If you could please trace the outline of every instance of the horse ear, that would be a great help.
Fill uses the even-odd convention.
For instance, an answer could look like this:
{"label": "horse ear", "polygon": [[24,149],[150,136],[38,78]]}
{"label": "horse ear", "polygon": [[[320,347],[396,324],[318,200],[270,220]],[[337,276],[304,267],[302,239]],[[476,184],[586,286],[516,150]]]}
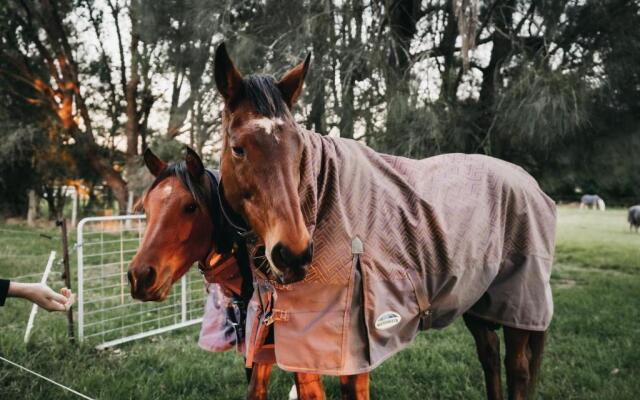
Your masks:
{"label": "horse ear", "polygon": [[303,83],[307,72],[311,57],[311,53],[308,53],[304,61],[287,72],[278,83],[278,86],[285,102],[288,106],[291,109],[302,92]]}
{"label": "horse ear", "polygon": [[193,150],[190,147],[186,146],[186,155],[185,159],[187,167],[189,174],[194,178],[201,178],[205,171],[205,169],[201,159],[197,153]]}
{"label": "horse ear", "polygon": [[167,166],[167,164],[159,158],[152,152],[150,148],[147,148],[144,152],[144,156],[143,156],[145,164],[152,175],[156,178]]}
{"label": "horse ear", "polygon": [[240,88],[242,83],[242,77],[229,56],[224,42],[216,48],[214,63],[214,72],[217,89],[227,103]]}

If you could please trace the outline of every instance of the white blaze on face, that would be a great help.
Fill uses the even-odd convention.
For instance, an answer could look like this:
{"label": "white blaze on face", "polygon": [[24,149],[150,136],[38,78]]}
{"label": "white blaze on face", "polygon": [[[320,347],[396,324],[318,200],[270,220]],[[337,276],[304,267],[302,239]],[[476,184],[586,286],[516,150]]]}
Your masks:
{"label": "white blaze on face", "polygon": [[279,129],[284,126],[284,122],[281,118],[275,117],[277,118],[272,119],[265,117],[254,119],[251,123],[255,126],[261,129],[265,134],[269,135],[273,134],[277,142],[280,138],[276,134]]}
{"label": "white blaze on face", "polygon": [[173,190],[173,189],[171,185],[165,185],[165,186],[162,190],[163,198],[166,199],[170,196]]}
{"label": "white blaze on face", "polygon": [[275,126],[275,121],[269,118],[264,117],[260,118],[259,118],[252,121],[252,124],[260,128],[268,135],[272,134],[274,130]]}

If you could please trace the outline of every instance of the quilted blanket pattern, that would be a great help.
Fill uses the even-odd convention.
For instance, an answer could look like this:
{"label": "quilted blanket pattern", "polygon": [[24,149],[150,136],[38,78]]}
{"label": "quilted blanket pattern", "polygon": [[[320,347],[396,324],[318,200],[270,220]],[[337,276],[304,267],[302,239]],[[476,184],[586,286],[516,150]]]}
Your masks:
{"label": "quilted blanket pattern", "polygon": [[[275,319],[276,360],[284,370],[340,375],[367,372],[410,343],[421,329],[417,288],[428,296],[432,328],[443,328],[465,312],[505,325],[532,330],[547,330],[554,312],[549,282],[555,242],[555,203],[542,192],[535,180],[520,167],[494,158],[480,155],[450,154],[417,160],[381,154],[356,141],[323,136],[305,131],[300,193],[303,215],[314,241],[314,258],[304,282],[278,286],[256,270],[259,283],[271,288],[270,305],[279,317]],[[354,240],[363,245],[361,255],[351,251]]]}

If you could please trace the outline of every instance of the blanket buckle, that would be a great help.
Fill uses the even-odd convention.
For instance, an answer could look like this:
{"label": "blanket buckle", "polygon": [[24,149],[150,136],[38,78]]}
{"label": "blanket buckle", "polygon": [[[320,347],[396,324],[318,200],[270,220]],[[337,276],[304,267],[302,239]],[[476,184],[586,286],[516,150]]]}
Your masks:
{"label": "blanket buckle", "polygon": [[429,309],[425,309],[427,310],[422,311],[420,317],[420,330],[426,330],[430,328],[431,327],[432,317],[432,311]]}

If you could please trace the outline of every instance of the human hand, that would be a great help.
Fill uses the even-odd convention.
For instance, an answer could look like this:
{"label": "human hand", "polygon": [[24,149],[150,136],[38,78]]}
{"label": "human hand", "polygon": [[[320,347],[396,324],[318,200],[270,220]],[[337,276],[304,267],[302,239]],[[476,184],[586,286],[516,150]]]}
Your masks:
{"label": "human hand", "polygon": [[75,296],[72,291],[66,288],[61,289],[61,293],[57,293],[45,284],[35,283],[27,283],[11,282],[10,285],[8,294],[13,297],[21,297],[29,300],[48,311],[67,311],[75,301]]}

